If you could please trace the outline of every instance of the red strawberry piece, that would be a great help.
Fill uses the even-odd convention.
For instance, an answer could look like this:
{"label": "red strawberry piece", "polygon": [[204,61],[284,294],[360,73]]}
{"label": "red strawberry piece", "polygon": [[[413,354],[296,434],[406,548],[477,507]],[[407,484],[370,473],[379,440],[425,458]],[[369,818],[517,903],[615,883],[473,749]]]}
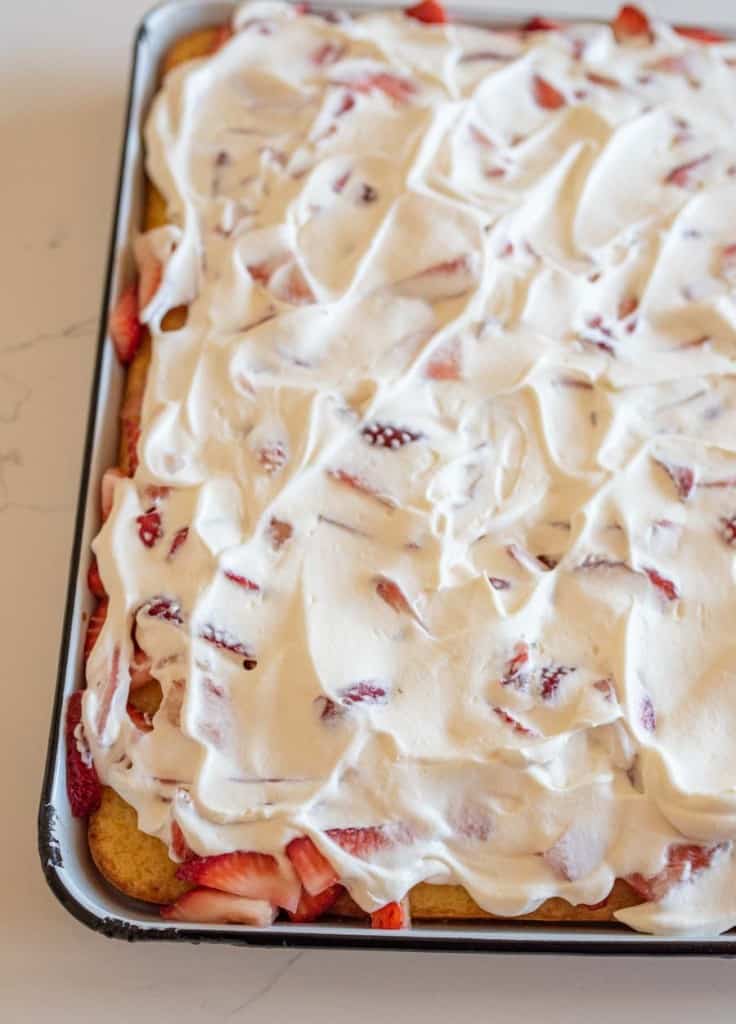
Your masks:
{"label": "red strawberry piece", "polygon": [[129,717],[135,726],[142,732],[150,732],[153,728],[153,724],[150,715],[146,712],[140,710],[129,703],[127,706],[127,712]]}
{"label": "red strawberry piece", "polygon": [[109,603],[107,597],[99,600],[89,619],[86,632],[84,646],[84,656],[86,660],[89,656],[105,623]]}
{"label": "red strawberry piece", "polygon": [[244,658],[243,667],[249,671],[257,667],[257,661],[251,650],[228,631],[209,624],[205,624],[200,633],[201,638],[219,649],[228,651]]}
{"label": "red strawberry piece", "polygon": [[646,15],[638,8],[632,5],[623,5],[612,23],[612,29],[618,43],[623,43],[635,39],[646,38],[647,41],[651,41],[653,37],[649,21]]}
{"label": "red strawberry piece", "polygon": [[171,849],[175,857],[178,862],[186,862],[196,857],[196,855],[189,847],[183,832],[177,821],[172,821],[171,826]]}
{"label": "red strawberry piece", "polygon": [[421,0],[423,1],[411,7],[405,9],[404,13],[408,16],[422,22],[429,24],[443,24],[447,22],[447,14],[442,4],[437,0]]}
{"label": "red strawberry piece", "polygon": [[540,695],[543,700],[551,700],[556,696],[561,682],[565,676],[571,673],[573,669],[563,666],[547,666],[542,669],[540,679]]}
{"label": "red strawberry piece", "polygon": [[674,885],[691,878],[710,867],[715,854],[723,848],[722,843],[708,847],[696,844],[677,844],[669,847],[667,863],[663,869],[655,875],[648,878],[639,873],[635,873],[626,877],[626,882],[646,901],[660,901]]}
{"label": "red strawberry piece", "polygon": [[371,914],[371,928],[383,930],[398,930],[407,929],[411,926],[410,908],[408,898],[405,897],[401,902],[392,901]]}
{"label": "red strawberry piece", "polygon": [[67,703],[65,727],[66,755],[66,783],[68,797],[73,817],[83,817],[89,815],[99,808],[101,800],[101,788],[94,764],[86,743],[82,722],[82,691],[76,691],[69,698]]}
{"label": "red strawberry piece", "polygon": [[89,590],[95,597],[104,598],[107,596],[100,576],[96,558],[93,556],[91,560],[87,575],[87,582]]}
{"label": "red strawberry piece", "polygon": [[335,63],[340,60],[345,50],[345,47],[332,42],[326,41],[312,54],[311,59],[314,64],[320,67]]}
{"label": "red strawberry piece", "polygon": [[183,527],[176,532],[172,540],[168,555],[169,559],[173,557],[179,549],[186,541],[188,537],[189,527]]}
{"label": "red strawberry piece", "polygon": [[510,581],[503,578],[492,576],[487,576],[490,584],[494,590],[501,591],[510,589],[511,585]]}
{"label": "red strawberry piece", "polygon": [[269,283],[272,292],[276,298],[294,305],[310,304],[315,302],[315,297],[299,266],[293,261],[275,271]]}
{"label": "red strawberry piece", "polygon": [[527,21],[523,27],[524,31],[530,32],[541,31],[553,31],[563,28],[563,23],[541,16],[534,16]]}
{"label": "red strawberry piece", "polygon": [[387,692],[385,687],[373,681],[361,681],[342,691],[340,699],[341,703],[346,706],[363,703],[372,704],[385,704],[387,701]]}
{"label": "red strawberry piece", "polygon": [[120,664],[120,648],[115,645],[110,662],[107,677],[103,686],[98,691],[98,708],[96,725],[97,733],[100,737],[104,733],[112,706],[115,695],[121,683]]}
{"label": "red strawberry piece", "polygon": [[365,426],[361,432],[362,437],[372,446],[395,450],[420,439],[423,435],[406,427],[397,427],[377,421]]}
{"label": "red strawberry piece", "polygon": [[254,592],[259,592],[261,588],[257,583],[249,578],[229,570],[225,570],[224,573],[225,577],[237,585],[244,588],[246,590]]}
{"label": "red strawberry piece", "polygon": [[341,885],[335,883],[316,895],[312,895],[303,888],[296,910],[288,913],[290,920],[295,923],[307,923],[317,920],[331,909],[343,890]]}
{"label": "red strawberry piece", "polygon": [[383,494],[376,489],[361,476],[340,468],[327,470],[327,475],[336,482],[346,486],[357,492],[373,499],[388,508],[392,509],[396,507],[396,502],[387,495]]}
{"label": "red strawberry piece", "polygon": [[217,52],[233,37],[234,33],[233,29],[228,23],[219,27],[214,37],[211,49],[211,53],[213,54]]}
{"label": "red strawberry piece", "polygon": [[354,96],[349,92],[345,92],[343,95],[339,105],[334,114],[335,117],[340,117],[354,108],[356,102]]}
{"label": "red strawberry piece", "polygon": [[539,75],[534,75],[533,79],[532,88],[534,99],[538,106],[547,110],[558,110],[566,104],[566,100],[563,94],[543,77]]}
{"label": "red strawberry piece", "polygon": [[531,737],[536,737],[538,734],[533,730],[523,724],[506,710],[500,707],[493,707],[492,710],[503,723],[511,727],[514,732],[520,735]]}
{"label": "red strawberry piece", "polygon": [[598,72],[590,71],[586,71],[585,76],[587,80],[596,85],[607,88],[614,89],[621,89],[621,83],[616,79]]}
{"label": "red strawberry piece", "polygon": [[373,579],[377,595],[397,614],[407,614],[426,632],[426,627],[398,584],[383,574],[377,574]]}
{"label": "red strawberry piece", "polygon": [[181,606],[178,602],[166,596],[159,595],[150,599],[145,605],[146,614],[151,617],[155,618],[159,618],[176,625],[182,625],[184,621]]}
{"label": "red strawberry piece", "polygon": [[286,848],[286,854],[307,893],[312,896],[316,896],[328,889],[338,882],[338,876],[327,859],[308,836],[301,836],[291,841]]}
{"label": "red strawberry piece", "polygon": [[130,690],[134,691],[152,681],[153,677],[151,673],[151,657],[144,651],[138,647],[136,647],[133,658],[129,666],[130,676]]}
{"label": "red strawberry piece", "polygon": [[369,93],[375,90],[382,92],[389,98],[400,104],[406,103],[416,91],[416,86],[412,81],[404,77],[388,72],[373,72],[351,82],[342,83],[361,93]]}
{"label": "red strawberry piece", "polygon": [[502,686],[506,686],[511,685],[518,689],[524,689],[528,681],[526,675],[523,671],[524,666],[528,664],[529,660],[529,647],[525,642],[521,642],[516,645],[513,656],[507,663],[503,676],[500,681]]}
{"label": "red strawberry piece", "polygon": [[326,835],[346,852],[352,856],[362,859],[368,859],[377,852],[391,848],[402,842],[408,842],[411,838],[405,826],[377,826],[336,828],[327,830]]}
{"label": "red strawberry piece", "polygon": [[109,322],[109,329],[119,360],[125,365],[131,362],[142,340],[142,332],[140,324],[137,285],[133,283],[124,288],[111,312]]}
{"label": "red strawberry piece", "polygon": [[600,692],[607,701],[613,702],[615,694],[613,682],[610,678],[605,678],[594,682],[593,687],[599,692]]}
{"label": "red strawberry piece", "polygon": [[589,835],[584,830],[572,825],[557,841],[554,845],[542,854],[544,860],[556,874],[567,881],[573,881],[587,876],[596,868],[599,862],[599,851]]}
{"label": "red strawberry piece", "polygon": [[237,924],[266,927],[273,923],[277,911],[270,903],[203,888],[191,890],[183,895],[174,903],[161,908],[161,916],[166,920],[197,923]]}
{"label": "red strawberry piece", "polygon": [[125,477],[121,470],[116,467],[112,467],[107,469],[103,475],[101,483],[101,517],[103,522],[107,519],[113,508],[115,487],[118,480],[125,479]]}
{"label": "red strawberry piece", "polygon": [[296,877],[281,870],[276,859],[268,854],[238,851],[219,855],[195,858],[180,866],[176,873],[179,879],[225,892],[271,903],[293,912],[298,905],[301,888]]}
{"label": "red strawberry piece", "polygon": [[674,31],[684,37],[705,44],[712,44],[730,41],[728,37],[716,31],[700,27],[690,26],[674,25]]}
{"label": "red strawberry piece", "polygon": [[677,587],[675,583],[663,576],[655,569],[644,567],[644,571],[650,581],[664,596],[667,600],[672,601],[677,600],[680,595]]}
{"label": "red strawberry piece", "polygon": [[293,535],[293,527],[290,523],[280,520],[276,517],[272,517],[269,523],[268,532],[272,545],[275,550],[279,550]]}
{"label": "red strawberry piece", "polygon": [[334,192],[338,194],[342,193],[349,180],[352,175],[352,169],[348,169],[335,180],[332,187]]}
{"label": "red strawberry piece", "polygon": [[619,320],[626,319],[638,310],[638,299],[632,295],[624,296],[619,303],[617,314]]}
{"label": "red strawberry piece", "polygon": [[462,376],[461,355],[459,343],[454,342],[437,350],[429,360],[426,365],[425,375],[430,379],[437,381],[459,380]]}
{"label": "red strawberry piece", "polygon": [[656,729],[656,713],[651,698],[646,694],[642,699],[640,705],[640,717],[642,725],[648,732],[654,732]]}
{"label": "red strawberry piece", "polygon": [[664,179],[664,184],[671,184],[683,188],[688,188],[697,183],[699,179],[694,172],[701,167],[711,159],[711,155],[707,154],[675,167],[672,171],[668,173]]}
{"label": "red strawberry piece", "polygon": [[686,500],[692,493],[695,486],[695,475],[693,470],[689,467],[668,463],[659,459],[654,459],[655,463],[670,477],[676,489],[679,496],[682,500]]}
{"label": "red strawberry piece", "polygon": [[135,519],[138,526],[138,534],[141,541],[146,547],[151,548],[163,534],[160,512],[155,506],[149,508],[146,512]]}
{"label": "red strawberry piece", "polygon": [[476,282],[478,274],[477,260],[470,254],[463,254],[430,266],[396,283],[395,287],[404,297],[422,299],[428,302],[437,302],[460,297],[468,292]]}
{"label": "red strawberry piece", "polygon": [[261,448],[258,452],[258,460],[267,474],[272,475],[282,469],[288,460],[288,456],[286,445],[280,441],[272,441]]}
{"label": "red strawberry piece", "polygon": [[729,517],[722,517],[720,521],[721,525],[720,534],[725,543],[730,546],[736,546],[736,516]]}

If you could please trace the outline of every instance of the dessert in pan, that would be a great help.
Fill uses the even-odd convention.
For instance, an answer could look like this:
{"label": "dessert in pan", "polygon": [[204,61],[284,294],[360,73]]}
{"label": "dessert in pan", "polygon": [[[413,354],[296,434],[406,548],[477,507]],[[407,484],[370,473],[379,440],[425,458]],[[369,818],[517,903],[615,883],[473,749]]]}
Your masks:
{"label": "dessert in pan", "polygon": [[450,22],[438,2],[400,12],[329,16],[282,3],[248,3],[226,27],[189,35],[172,49],[145,128],[149,189],[145,225],[133,248],[138,272],[116,300],[110,334],[128,369],[119,466],[106,472],[89,583],[99,601],[87,634],[87,688],[69,702],[68,778],[74,811],[88,814],[91,853],[107,879],[130,896],[157,902],[168,919],[267,925],[282,913],[297,921],[369,915],[374,928],[404,928],[414,918],[528,917],[556,921],[610,921],[655,934],[716,933],[736,925],[735,654],[730,637],[736,534],[736,305],[736,148],[732,131],[736,45],[706,30],[673,28],[627,6],[609,24],[533,22],[502,32]]}

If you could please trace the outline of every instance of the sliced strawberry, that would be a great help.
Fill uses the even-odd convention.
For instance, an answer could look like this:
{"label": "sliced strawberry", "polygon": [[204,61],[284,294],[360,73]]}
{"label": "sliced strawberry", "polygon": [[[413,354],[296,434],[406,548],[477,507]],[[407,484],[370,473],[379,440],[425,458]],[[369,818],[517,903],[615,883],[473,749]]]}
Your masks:
{"label": "sliced strawberry", "polygon": [[288,460],[288,454],[286,446],[282,441],[272,441],[259,449],[257,456],[259,462],[267,474],[272,475],[281,470]]}
{"label": "sliced strawberry", "polygon": [[654,876],[648,878],[639,873],[635,873],[626,877],[626,882],[646,901],[660,901],[674,885],[691,878],[710,867],[715,854],[724,847],[720,844],[708,847],[696,844],[678,844],[670,846],[668,853],[668,859],[664,868]]}
{"label": "sliced strawberry", "polygon": [[271,903],[293,912],[298,906],[301,888],[295,875],[288,876],[279,867],[277,860],[271,855],[259,853],[238,851],[224,854],[192,859],[178,868],[177,875],[179,879],[225,892]]}
{"label": "sliced strawberry", "polygon": [[230,24],[224,24],[218,28],[212,43],[211,53],[215,53],[225,45],[234,35],[234,31]]}
{"label": "sliced strawberry", "polygon": [[426,627],[398,584],[383,574],[377,574],[373,579],[377,595],[397,614],[407,614],[426,632]]}
{"label": "sliced strawberry", "polygon": [[200,637],[217,648],[236,654],[244,659],[243,666],[249,670],[256,668],[257,662],[250,648],[227,630],[215,626],[211,624],[205,624],[200,631]]}
{"label": "sliced strawberry", "polygon": [[312,896],[316,896],[333,886],[339,879],[331,864],[308,836],[301,836],[291,841],[286,848],[286,854],[307,893]]}
{"label": "sliced strawberry", "polygon": [[524,678],[523,669],[525,665],[529,662],[529,649],[528,644],[522,641],[515,645],[514,654],[507,664],[502,678],[500,681],[502,686],[513,685],[518,688],[519,682]]}
{"label": "sliced strawberry", "polygon": [[131,362],[142,340],[142,332],[140,323],[137,285],[134,283],[127,286],[121,293],[110,315],[109,329],[119,360],[125,365]]}
{"label": "sliced strawberry", "polygon": [[312,62],[319,67],[323,67],[327,65],[335,63],[340,60],[345,50],[345,47],[332,42],[327,41],[311,54],[311,58]]}
{"label": "sliced strawberry", "polygon": [[376,421],[365,426],[361,432],[362,437],[372,446],[395,450],[420,439],[423,435],[406,427],[397,427],[389,424]]}
{"label": "sliced strawberry", "polygon": [[399,844],[405,844],[411,842],[412,838],[410,831],[404,824],[398,824],[327,829],[326,835],[346,852],[352,856],[362,859],[368,859],[376,853],[383,850],[390,849]]}
{"label": "sliced strawberry", "polygon": [[343,891],[343,887],[335,883],[316,895],[312,895],[303,888],[296,910],[289,912],[289,917],[293,923],[306,923],[315,921],[324,915],[334,904]]}
{"label": "sliced strawberry", "polygon": [[555,844],[542,854],[544,860],[558,876],[568,881],[574,881],[587,876],[599,866],[602,852],[594,836],[588,830],[572,824],[560,837]]}
{"label": "sliced strawberry", "polygon": [[604,678],[593,683],[593,687],[609,702],[613,702],[615,697],[615,692],[612,679],[608,678]]}
{"label": "sliced strawberry", "polygon": [[107,597],[99,600],[89,619],[85,636],[84,649],[85,661],[89,656],[105,623],[109,603]]}
{"label": "sliced strawberry", "polygon": [[409,899],[405,897],[401,902],[391,902],[371,914],[371,929],[394,930],[408,929],[411,923]]}
{"label": "sliced strawberry", "polygon": [[361,93],[370,93],[377,90],[396,102],[402,104],[407,102],[416,91],[416,86],[411,80],[393,73],[380,71],[369,73],[362,77],[349,81],[339,83]]}
{"label": "sliced strawberry", "polygon": [[195,889],[186,893],[175,902],[160,909],[161,916],[167,920],[198,923],[216,923],[249,925],[257,927],[266,927],[273,923],[276,915],[276,908],[269,903],[262,900],[256,900],[208,889]]}
{"label": "sliced strawberry", "polygon": [[184,620],[180,603],[173,599],[163,595],[157,595],[145,603],[144,607],[147,615],[154,618],[159,618],[176,625],[182,625]]}
{"label": "sliced strawberry", "polygon": [[462,376],[461,351],[458,342],[451,342],[436,351],[426,364],[425,374],[430,380],[440,381],[459,380]]}
{"label": "sliced strawberry", "polygon": [[621,88],[621,84],[619,80],[616,79],[598,72],[590,71],[585,71],[585,78],[593,84],[603,87],[616,90]]}
{"label": "sliced strawberry", "polygon": [[183,527],[176,532],[172,540],[168,555],[169,560],[174,556],[179,549],[186,541],[188,537],[189,529],[188,527]]}
{"label": "sliced strawberry", "polygon": [[373,681],[363,681],[357,683],[341,692],[340,700],[343,705],[348,706],[361,703],[376,704],[385,704],[387,700],[387,691],[385,687]]}
{"label": "sliced strawberry", "polygon": [[668,601],[674,601],[678,599],[680,595],[676,584],[672,581],[661,575],[656,569],[644,567],[644,572],[650,581],[664,596]]}
{"label": "sliced strawberry", "polygon": [[87,747],[82,724],[82,707],[83,695],[82,691],[75,691],[67,701],[65,728],[66,754],[66,780],[67,792],[73,817],[87,816],[99,808],[101,800],[101,787],[91,755]]}
{"label": "sliced strawberry", "polygon": [[361,476],[343,469],[339,468],[337,469],[327,469],[327,475],[333,480],[375,500],[386,507],[392,509],[396,508],[396,502],[390,497],[380,492]]}
{"label": "sliced strawberry", "polygon": [[683,188],[688,188],[698,183],[699,177],[694,173],[711,159],[711,155],[707,154],[676,167],[664,177],[664,183],[674,185]]}
{"label": "sliced strawberry", "polygon": [[178,862],[186,862],[196,857],[196,855],[189,847],[183,832],[177,821],[172,821],[171,828],[171,848],[174,855]]}
{"label": "sliced strawberry", "polygon": [[99,572],[98,564],[96,558],[92,556],[87,575],[87,582],[89,590],[95,597],[104,598],[107,596]]}
{"label": "sliced strawberry", "polygon": [[720,534],[725,543],[730,546],[736,546],[736,516],[730,517],[721,517],[720,524]]}
{"label": "sliced strawberry", "polygon": [[142,732],[150,732],[153,728],[153,724],[150,715],[146,712],[142,711],[129,703],[127,706],[127,712],[130,719],[137,728]]}
{"label": "sliced strawberry", "polygon": [[102,478],[100,491],[101,509],[101,517],[103,522],[107,519],[113,507],[116,482],[126,478],[120,469],[116,467],[111,467],[105,471]]}
{"label": "sliced strawberry", "polygon": [[249,578],[229,570],[224,570],[225,577],[237,585],[248,591],[259,592],[261,588],[260,588],[259,584]]}
{"label": "sliced strawberry", "polygon": [[138,534],[141,541],[146,547],[151,548],[163,535],[163,530],[160,512],[154,505],[143,514],[136,518],[136,522],[138,526]]}
{"label": "sliced strawberry", "polygon": [[623,43],[635,39],[645,38],[649,42],[653,37],[648,17],[639,8],[632,5],[623,5],[612,23],[612,29],[618,43]]}
{"label": "sliced strawberry", "polygon": [[122,682],[120,670],[120,647],[116,645],[113,650],[109,663],[107,677],[103,686],[98,692],[98,708],[96,725],[97,733],[100,737],[104,733],[108,721],[114,698]]}
{"label": "sliced strawberry", "polygon": [[511,589],[511,584],[509,580],[499,577],[489,575],[487,578],[491,586],[494,590],[501,591]]}
{"label": "sliced strawberry", "polygon": [[430,302],[438,302],[460,297],[468,292],[476,282],[478,275],[478,262],[472,254],[462,254],[453,258],[430,266],[404,279],[397,281],[394,287],[404,297],[421,299]]}
{"label": "sliced strawberry", "polygon": [[275,550],[279,550],[293,535],[294,530],[292,525],[273,516],[269,522],[268,531],[272,546]]}
{"label": "sliced strawberry", "polygon": [[548,110],[558,110],[566,104],[566,100],[563,94],[554,86],[541,76],[537,74],[533,78],[532,89],[535,102],[542,108]]}
{"label": "sliced strawberry", "polygon": [[542,16],[533,16],[523,25],[523,30],[528,32],[543,31],[552,31],[561,29],[564,27],[562,23]]}
{"label": "sliced strawberry", "polygon": [[433,24],[445,24],[448,20],[447,14],[442,4],[437,0],[421,0],[423,1],[404,10],[405,15],[424,23]]}
{"label": "sliced strawberry", "polygon": [[692,493],[695,486],[695,472],[689,467],[665,462],[664,460],[654,459],[654,461],[670,478],[675,486],[679,497],[683,500],[688,499]]}
{"label": "sliced strawberry", "polygon": [[531,737],[537,737],[538,735],[535,731],[523,724],[506,710],[500,707],[493,707],[492,710],[503,723],[511,727],[514,732],[520,735]]}
{"label": "sliced strawberry", "polygon": [[729,41],[729,37],[713,30],[694,26],[690,26],[674,25],[674,31],[678,34],[689,39],[706,44],[713,44]]}
{"label": "sliced strawberry", "polygon": [[558,692],[561,681],[574,670],[565,666],[547,666],[542,669],[540,677],[540,695],[542,699],[548,701],[553,699]]}

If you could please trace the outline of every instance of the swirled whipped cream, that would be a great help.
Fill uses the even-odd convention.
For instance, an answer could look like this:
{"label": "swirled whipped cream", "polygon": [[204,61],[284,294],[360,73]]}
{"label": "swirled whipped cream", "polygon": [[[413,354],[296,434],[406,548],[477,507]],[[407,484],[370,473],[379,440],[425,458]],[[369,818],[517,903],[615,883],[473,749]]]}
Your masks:
{"label": "swirled whipped cream", "polygon": [[[711,934],[736,925],[736,650],[731,633],[736,605],[736,143],[733,130],[736,45],[700,45],[657,23],[652,39],[618,43],[608,25],[583,24],[530,33],[420,24],[397,13],[324,19],[278,3],[253,3],[236,13],[233,38],[215,54],[169,73],[146,122],[147,170],[166,201],[170,224],[140,239],[164,265],[161,285],[143,312],[153,338],[136,475],[117,483],[113,511],[93,544],[110,602],[107,621],[89,661],[84,723],[100,777],[135,807],[141,829],[171,843],[173,822],[198,855],[248,848],[278,855],[294,835],[311,835],[366,911],[401,897],[417,882],[461,883],[483,909],[503,916],[530,912],[552,895],[587,905],[606,899],[615,878],[631,878],[648,901],[617,916],[636,930]],[[148,731],[125,712],[134,651],[145,652],[164,697]],[[371,849],[356,857],[329,829],[370,828]],[[166,311],[187,304],[186,326],[162,330]]]}

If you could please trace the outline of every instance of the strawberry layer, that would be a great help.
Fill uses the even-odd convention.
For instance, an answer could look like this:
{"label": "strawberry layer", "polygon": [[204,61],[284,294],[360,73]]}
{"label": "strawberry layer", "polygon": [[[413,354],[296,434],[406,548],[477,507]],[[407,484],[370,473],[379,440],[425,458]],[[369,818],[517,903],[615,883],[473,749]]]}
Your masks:
{"label": "strawberry layer", "polygon": [[[166,199],[171,224],[138,242],[162,265],[161,282],[140,313],[153,337],[136,476],[114,481],[114,506],[94,545],[109,610],[88,664],[85,727],[99,776],[136,807],[141,828],[170,842],[174,823],[198,856],[244,850],[283,855],[290,839],[309,835],[357,901],[369,912],[398,900],[418,881],[460,882],[488,912],[509,915],[531,911],[551,895],[591,905],[605,898],[615,877],[658,875],[675,843],[721,844],[708,867],[682,875],[662,899],[621,915],[637,929],[660,932],[712,932],[735,925],[736,671],[732,641],[736,536],[736,148],[732,128],[736,45],[703,45],[654,22],[652,33],[617,39],[609,27],[584,24],[521,34],[425,23],[396,14],[327,21],[276,3],[255,3],[236,13],[234,37],[212,57],[175,69],[154,102],[146,130],[148,172]],[[126,712],[134,635],[165,695],[150,732],[139,729]],[[189,305],[185,327],[162,331],[167,309]],[[334,837],[367,826],[374,840],[357,848]]]}

